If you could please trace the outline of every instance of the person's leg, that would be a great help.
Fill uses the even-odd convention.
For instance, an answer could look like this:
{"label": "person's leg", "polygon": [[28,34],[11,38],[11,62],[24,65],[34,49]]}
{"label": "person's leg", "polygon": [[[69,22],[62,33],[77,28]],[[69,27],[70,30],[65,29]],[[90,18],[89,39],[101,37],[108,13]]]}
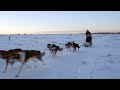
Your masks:
{"label": "person's leg", "polygon": [[92,45],[92,41],[91,40],[90,45]]}

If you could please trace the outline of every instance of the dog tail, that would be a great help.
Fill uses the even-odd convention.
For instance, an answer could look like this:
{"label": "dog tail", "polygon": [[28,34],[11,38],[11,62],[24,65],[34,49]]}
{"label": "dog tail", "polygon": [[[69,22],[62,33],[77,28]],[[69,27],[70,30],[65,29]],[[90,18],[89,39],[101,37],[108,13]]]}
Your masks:
{"label": "dog tail", "polygon": [[64,49],[62,48],[59,50],[62,51]]}

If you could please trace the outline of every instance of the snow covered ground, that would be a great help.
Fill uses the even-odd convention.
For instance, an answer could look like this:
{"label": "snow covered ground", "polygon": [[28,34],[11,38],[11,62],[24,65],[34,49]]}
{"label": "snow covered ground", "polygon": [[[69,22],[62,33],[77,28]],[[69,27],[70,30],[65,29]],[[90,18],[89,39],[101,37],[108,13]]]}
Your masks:
{"label": "snow covered ground", "polygon": [[[64,45],[69,41],[74,41],[82,46],[85,41],[85,34],[74,34],[72,35],[12,35],[11,38],[10,42],[9,40],[9,36],[5,35],[0,35],[0,50],[6,50],[18,48],[31,50],[40,50],[41,52],[45,51],[46,53],[47,54],[43,57],[43,61],[44,59],[46,65],[45,66],[39,61],[37,59],[32,61],[32,58],[29,63],[28,61],[25,65],[20,74],[17,78],[15,76],[17,73],[20,67],[20,63],[18,62],[15,63],[13,69],[9,65],[8,70],[7,69],[6,73],[2,73],[5,67],[5,60],[1,59],[0,60],[0,79],[120,79],[120,34],[93,34],[93,46],[91,47],[87,47],[81,46],[80,50],[76,52],[72,52],[67,50]],[[56,58],[54,60],[51,56],[50,53],[47,49],[47,44],[49,43],[53,43],[63,48],[64,48],[61,54],[59,51]]]}

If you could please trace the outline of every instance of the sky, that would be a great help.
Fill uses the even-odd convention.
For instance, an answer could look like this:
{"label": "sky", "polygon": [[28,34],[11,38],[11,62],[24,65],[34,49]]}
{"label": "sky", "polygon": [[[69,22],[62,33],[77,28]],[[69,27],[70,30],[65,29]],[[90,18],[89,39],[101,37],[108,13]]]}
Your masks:
{"label": "sky", "polygon": [[120,32],[120,11],[0,11],[0,34],[6,34],[23,33],[49,33],[73,33],[86,32],[86,30],[90,30],[92,32]]}

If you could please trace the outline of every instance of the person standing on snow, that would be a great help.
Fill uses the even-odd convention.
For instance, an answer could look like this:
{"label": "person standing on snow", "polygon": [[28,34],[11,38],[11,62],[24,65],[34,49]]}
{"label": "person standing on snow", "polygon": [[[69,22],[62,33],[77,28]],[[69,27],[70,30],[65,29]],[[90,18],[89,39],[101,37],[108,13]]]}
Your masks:
{"label": "person standing on snow", "polygon": [[10,41],[10,37],[9,35],[9,39]]}
{"label": "person standing on snow", "polygon": [[88,29],[86,32],[86,43],[84,43],[84,46],[88,47],[92,45],[92,36],[90,32],[89,31]]}

